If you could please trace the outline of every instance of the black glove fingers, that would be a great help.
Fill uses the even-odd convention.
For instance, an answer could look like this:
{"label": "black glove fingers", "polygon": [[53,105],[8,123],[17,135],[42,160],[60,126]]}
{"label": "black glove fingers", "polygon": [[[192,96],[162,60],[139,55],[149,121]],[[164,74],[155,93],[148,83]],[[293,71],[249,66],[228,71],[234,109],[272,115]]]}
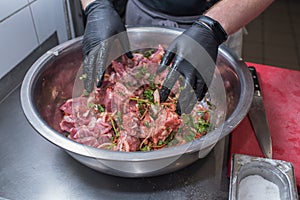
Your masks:
{"label": "black glove fingers", "polygon": [[101,24],[103,20],[101,16],[103,14],[101,13],[102,9],[98,7],[100,7],[99,2],[94,2],[87,6],[87,7],[85,11],[85,15],[87,16],[87,20],[84,34],[83,39],[83,54],[84,56],[88,55],[90,51],[94,48],[99,45],[100,41],[101,41],[105,38],[105,34],[98,34],[102,32],[101,28],[102,27],[98,25]]}
{"label": "black glove fingers", "polygon": [[176,107],[176,112],[180,115],[183,113],[187,113],[187,114],[191,112],[193,108],[197,101],[197,97],[196,97],[194,88],[195,88],[196,81],[196,77],[193,73],[186,76],[185,76],[183,81],[182,82],[181,86],[182,90],[180,93]]}
{"label": "black glove fingers", "polygon": [[195,86],[195,91],[198,101],[201,101],[204,97],[206,93],[208,90],[208,88],[202,77],[200,78],[198,78]]}
{"label": "black glove fingers", "polygon": [[122,32],[121,34],[120,32],[118,39],[121,45],[123,52],[125,52],[125,55],[128,57],[126,58],[132,59],[133,57],[133,55],[131,51],[130,50],[130,44],[127,33],[126,32]]}
{"label": "black glove fingers", "polygon": [[168,74],[166,78],[160,91],[160,100],[161,102],[165,102],[167,99],[169,95],[171,90],[175,84],[178,79],[180,75],[180,73],[176,70],[172,68],[170,72]]}
{"label": "black glove fingers", "polygon": [[[83,55],[84,57],[83,70],[86,75],[84,82],[85,89],[89,92],[93,91],[95,82],[98,80],[97,87],[100,87],[103,81],[108,59],[111,59],[107,56],[112,55],[108,47],[109,47],[108,42],[114,40],[115,36],[118,34],[122,36],[123,32],[125,32],[125,27],[120,16],[116,11],[111,1],[107,0],[102,0],[100,1],[94,1],[88,5],[84,12],[87,19],[83,41]],[[132,55],[129,51],[129,43],[126,33],[126,37],[120,39],[122,55],[125,51],[128,58],[132,58]]]}
{"label": "black glove fingers", "polygon": [[99,50],[97,55],[97,59],[95,65],[95,73],[96,73],[95,77],[97,78],[97,82],[96,86],[99,87],[101,87],[103,81],[106,68],[108,64],[107,61],[108,55],[109,49],[110,51],[110,46],[108,40],[105,40],[100,43],[99,47],[96,47],[100,49]]}
{"label": "black glove fingers", "polygon": [[176,107],[176,113],[180,115],[183,113],[189,114],[193,109],[196,103],[197,103],[197,99],[194,90],[183,90],[180,94]]}
{"label": "black glove fingers", "polygon": [[160,65],[157,70],[158,73],[160,73],[166,69],[168,65],[169,66],[170,65],[175,56],[175,53],[173,51],[167,50],[165,53],[165,54],[160,63]]}
{"label": "black glove fingers", "polygon": [[164,82],[160,92],[160,101],[162,102],[166,101],[169,95],[171,90],[175,84],[178,79],[180,75],[178,68],[180,64],[183,60],[181,57],[177,56],[174,58],[174,62]]}
{"label": "black glove fingers", "polygon": [[92,92],[93,88],[94,88],[95,72],[95,67],[98,52],[98,48],[96,48],[92,50],[88,55],[84,57],[83,66],[83,74],[85,75],[84,80],[84,87],[89,93]]}

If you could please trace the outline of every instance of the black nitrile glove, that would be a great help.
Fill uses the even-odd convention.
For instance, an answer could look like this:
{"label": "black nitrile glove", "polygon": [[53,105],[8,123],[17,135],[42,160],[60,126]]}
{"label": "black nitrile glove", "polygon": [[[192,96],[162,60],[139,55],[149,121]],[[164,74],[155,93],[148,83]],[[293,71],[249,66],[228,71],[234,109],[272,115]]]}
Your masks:
{"label": "black nitrile glove", "polygon": [[[197,101],[203,99],[208,89],[207,85],[209,85],[213,75],[219,45],[227,39],[227,34],[217,21],[205,16],[201,16],[194,24],[175,39],[168,48],[161,62],[158,72],[165,70],[172,62],[171,68],[165,80],[160,93],[161,102],[164,102],[168,97],[172,88],[181,75],[182,75],[184,79],[181,83],[182,90],[179,96],[177,107],[177,114],[186,113],[190,113]],[[209,67],[213,69],[204,69]]]}
{"label": "black nitrile glove", "polygon": [[[98,80],[97,87],[101,86],[103,80],[106,67],[108,54],[110,45],[109,46],[110,41],[106,39],[108,39],[115,35],[125,31],[125,27],[119,15],[116,11],[112,4],[109,0],[96,0],[87,6],[84,12],[87,17],[87,21],[84,35],[83,40],[83,55],[84,59],[83,66],[83,73],[85,74],[84,85],[85,89],[89,92],[93,91],[94,86],[94,82]],[[133,57],[129,49],[129,43],[127,35],[123,32],[120,37],[117,37],[122,47],[128,58],[132,58]]]}

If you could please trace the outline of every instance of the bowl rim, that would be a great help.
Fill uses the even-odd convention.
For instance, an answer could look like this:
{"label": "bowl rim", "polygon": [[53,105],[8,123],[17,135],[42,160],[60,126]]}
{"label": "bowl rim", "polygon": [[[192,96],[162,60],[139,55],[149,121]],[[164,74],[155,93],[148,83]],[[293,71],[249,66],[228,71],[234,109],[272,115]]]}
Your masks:
{"label": "bowl rim", "polygon": [[[52,143],[68,151],[84,156],[91,157],[97,159],[127,161],[140,161],[155,160],[173,157],[177,157],[187,153],[191,153],[200,150],[198,146],[202,145],[201,149],[212,148],[216,143],[213,144],[203,141],[207,139],[206,135],[201,138],[185,144],[155,151],[143,152],[124,152],[99,149],[75,142],[67,138],[50,127],[39,115],[33,101],[33,93],[32,88],[34,84],[34,80],[39,76],[43,68],[43,64],[47,63],[52,58],[59,55],[73,45],[80,45],[83,37],[81,36],[63,43],[51,49],[41,56],[32,66],[28,71],[25,76],[22,83],[20,95],[23,111],[28,121],[31,125],[39,134]],[[252,90],[253,86],[253,81],[245,63],[239,58],[228,48],[224,45],[219,46],[219,54],[226,57],[233,66],[238,66],[240,69],[239,73],[241,82],[246,88],[240,96],[242,99],[237,106],[230,117],[224,122],[224,126],[220,126],[222,133],[219,139],[230,133],[243,119],[246,115],[251,105],[253,94]],[[166,31],[175,34],[179,34],[183,31],[179,29],[156,27],[151,26],[149,27],[130,27],[126,30],[129,32],[133,32],[137,31],[142,32],[149,32]],[[218,128],[210,132],[211,135],[220,129]]]}

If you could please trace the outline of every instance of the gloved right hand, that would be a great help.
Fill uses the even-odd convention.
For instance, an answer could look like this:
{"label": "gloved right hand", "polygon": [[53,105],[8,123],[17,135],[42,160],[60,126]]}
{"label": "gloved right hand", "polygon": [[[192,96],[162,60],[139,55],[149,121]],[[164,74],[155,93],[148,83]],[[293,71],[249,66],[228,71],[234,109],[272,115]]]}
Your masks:
{"label": "gloved right hand", "polygon": [[[198,100],[200,101],[204,97],[213,76],[219,45],[227,39],[227,34],[218,22],[207,16],[201,16],[190,28],[186,30],[173,41],[168,48],[164,56],[158,69],[159,74],[169,66],[171,66],[170,70],[160,91],[160,99],[163,103],[167,99],[173,86],[179,78],[181,73],[184,79],[181,83],[181,92],[178,99],[176,111],[180,116],[183,113],[190,113]],[[206,76],[206,77],[201,76],[201,72]],[[193,64],[188,61],[194,61],[194,64]]]}
{"label": "gloved right hand", "polygon": [[[84,12],[87,17],[87,21],[85,30],[83,38],[83,73],[85,74],[84,83],[84,87],[89,93],[93,90],[95,82],[97,81],[97,87],[100,87],[102,83],[104,77],[109,49],[109,43],[107,39],[113,36],[126,30],[124,25],[119,15],[114,8],[112,3],[108,0],[96,0],[88,5],[84,11]],[[129,43],[127,35],[124,33],[122,37],[118,38],[120,42],[122,47],[128,58],[132,58],[133,57],[129,49]]]}

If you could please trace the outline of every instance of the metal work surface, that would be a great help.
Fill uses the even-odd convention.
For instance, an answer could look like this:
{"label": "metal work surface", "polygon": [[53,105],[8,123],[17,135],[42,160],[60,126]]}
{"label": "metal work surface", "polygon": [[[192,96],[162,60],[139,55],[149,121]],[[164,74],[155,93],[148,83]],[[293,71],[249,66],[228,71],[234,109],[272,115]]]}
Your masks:
{"label": "metal work surface", "polygon": [[0,197],[14,200],[29,199],[27,200],[68,199],[137,199],[141,200],[146,199],[181,199],[201,199],[228,199],[229,181],[227,177],[227,162],[223,162],[227,150],[224,139],[220,141],[210,153],[206,157],[179,171],[172,173],[160,176],[148,178],[121,178],[100,173],[81,164],[75,160],[63,150],[44,139],[29,125],[22,111],[19,98],[19,88],[0,104],[0,138],[1,142],[0,149]]}

